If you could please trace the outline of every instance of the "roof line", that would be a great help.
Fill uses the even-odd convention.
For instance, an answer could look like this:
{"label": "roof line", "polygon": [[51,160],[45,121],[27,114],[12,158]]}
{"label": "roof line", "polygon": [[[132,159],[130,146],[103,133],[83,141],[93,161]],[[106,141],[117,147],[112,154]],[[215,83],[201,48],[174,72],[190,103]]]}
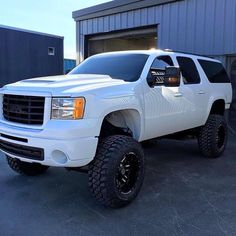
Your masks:
{"label": "roof line", "polygon": [[50,34],[40,32],[24,29],[15,27],[3,25],[0,24],[0,28],[6,29],[13,30],[21,32],[29,33],[34,34],[45,36],[57,38],[64,39],[64,38],[65,37],[61,36]]}
{"label": "roof line", "polygon": [[213,59],[215,58],[212,57],[207,55],[194,53],[189,52],[185,51],[174,50],[168,49],[160,49],[163,50],[165,52],[170,52],[182,54],[190,55],[202,57]]}
{"label": "roof line", "polygon": [[100,4],[96,5],[86,8],[78,10],[73,12],[73,17],[83,16],[86,15],[100,11],[102,11],[117,7],[124,6],[122,5],[127,5],[131,3],[140,1],[142,0],[129,0],[123,1],[125,0],[118,0],[114,1],[110,1]]}
{"label": "roof line", "polygon": [[184,1],[182,0],[113,0],[115,1],[110,1],[102,4],[96,5],[91,7],[78,10],[73,12],[72,16],[76,22],[77,21],[89,19],[104,16],[123,12],[128,11],[134,10],[142,8],[165,4],[178,1]]}

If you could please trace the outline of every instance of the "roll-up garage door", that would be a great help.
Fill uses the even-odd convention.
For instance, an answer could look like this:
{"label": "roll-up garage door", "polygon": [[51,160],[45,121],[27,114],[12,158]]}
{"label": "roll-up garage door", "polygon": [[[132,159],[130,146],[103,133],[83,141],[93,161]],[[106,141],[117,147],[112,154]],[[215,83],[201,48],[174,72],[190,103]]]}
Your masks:
{"label": "roll-up garage door", "polygon": [[100,53],[105,52],[117,51],[128,50],[146,50],[154,48],[157,48],[157,26],[153,27],[141,28],[131,29],[133,30],[118,31],[111,33],[105,33],[97,35],[92,35],[87,37],[87,50],[85,50],[86,57]]}

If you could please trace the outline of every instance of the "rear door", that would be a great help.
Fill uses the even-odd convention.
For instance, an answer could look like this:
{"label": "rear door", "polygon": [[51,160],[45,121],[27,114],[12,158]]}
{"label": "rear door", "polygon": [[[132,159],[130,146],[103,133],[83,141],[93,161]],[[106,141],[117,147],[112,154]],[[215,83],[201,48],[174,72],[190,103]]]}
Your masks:
{"label": "rear door", "polygon": [[183,112],[183,122],[184,120],[183,128],[187,129],[195,127],[202,125],[205,121],[205,117],[207,112],[207,107],[209,96],[209,91],[207,91],[206,81],[201,79],[199,72],[199,66],[196,59],[185,56],[177,56],[176,59],[181,71],[182,80],[179,91],[180,95],[183,99],[185,106]]}

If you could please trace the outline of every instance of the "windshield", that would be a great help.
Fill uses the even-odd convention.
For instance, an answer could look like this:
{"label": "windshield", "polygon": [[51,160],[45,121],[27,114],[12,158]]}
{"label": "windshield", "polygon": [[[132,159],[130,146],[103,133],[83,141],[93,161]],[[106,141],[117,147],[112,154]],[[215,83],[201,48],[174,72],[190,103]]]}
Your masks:
{"label": "windshield", "polygon": [[108,75],[114,79],[118,79],[126,81],[130,81],[130,82],[138,80],[141,74],[145,64],[149,56],[144,54],[116,54],[111,55],[107,54],[105,55],[91,57],[83,62],[68,74],[95,74]]}

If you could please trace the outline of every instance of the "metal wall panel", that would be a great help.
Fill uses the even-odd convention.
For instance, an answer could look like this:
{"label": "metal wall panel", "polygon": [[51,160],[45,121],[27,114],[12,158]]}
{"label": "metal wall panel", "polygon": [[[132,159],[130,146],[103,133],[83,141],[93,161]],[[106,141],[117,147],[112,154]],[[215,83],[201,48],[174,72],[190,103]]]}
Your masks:
{"label": "metal wall panel", "polygon": [[[115,18],[115,26],[114,30],[121,29],[121,28],[125,28],[127,26],[121,23],[125,22],[126,24],[125,17],[126,13],[125,15],[124,13],[122,18],[120,13],[119,13],[114,16]],[[111,29],[113,29],[112,26]]]}
{"label": "metal wall panel", "polygon": [[64,59],[64,74],[66,74],[74,68],[76,67],[76,60],[70,59]]}
{"label": "metal wall panel", "polygon": [[149,7],[151,8],[147,8],[147,24],[149,25],[153,25],[155,22],[155,16],[156,10],[155,12],[155,7]]}
{"label": "metal wall panel", "polygon": [[[43,76],[63,74],[63,38],[46,36],[46,35],[32,33],[5,28],[0,28],[0,87],[6,84],[29,78]],[[55,47],[55,56],[48,56],[48,47]]]}
{"label": "metal wall panel", "polygon": [[[128,28],[128,13],[126,12],[122,13],[121,14],[121,20],[120,18],[121,22],[121,29],[125,29]],[[117,26],[116,30],[120,29],[118,27]],[[120,19],[116,19],[118,20]],[[118,25],[118,21],[117,22]]]}
{"label": "metal wall panel", "polygon": [[[81,26],[77,36],[77,44],[80,44],[80,49],[84,48],[84,39],[80,39],[88,35],[109,32],[116,30],[128,29],[149,25],[158,24],[158,47],[161,48],[172,48],[171,49],[207,55],[217,55],[236,54],[236,45],[235,41],[236,37],[236,0],[184,0],[162,5],[125,12],[92,19],[92,23],[88,24],[87,20],[76,22]],[[84,57],[84,52],[78,52],[78,60],[81,61]]]}

